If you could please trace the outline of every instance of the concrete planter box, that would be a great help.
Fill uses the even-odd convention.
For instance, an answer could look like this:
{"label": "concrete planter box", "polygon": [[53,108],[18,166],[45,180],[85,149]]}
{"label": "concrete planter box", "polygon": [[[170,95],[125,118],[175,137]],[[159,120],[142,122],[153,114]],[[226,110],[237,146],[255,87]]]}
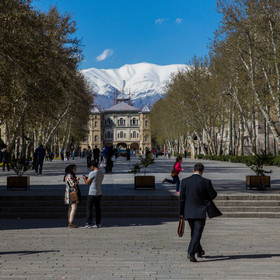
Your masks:
{"label": "concrete planter box", "polygon": [[270,183],[270,176],[246,176],[246,189],[253,189],[262,190],[269,189],[271,188]]}
{"label": "concrete planter box", "polygon": [[155,189],[155,176],[135,176],[134,184],[134,188],[137,189],[146,189],[146,188],[150,189]]}
{"label": "concrete planter box", "polygon": [[7,190],[16,189],[29,190],[30,188],[30,176],[10,176],[12,177],[7,177]]}

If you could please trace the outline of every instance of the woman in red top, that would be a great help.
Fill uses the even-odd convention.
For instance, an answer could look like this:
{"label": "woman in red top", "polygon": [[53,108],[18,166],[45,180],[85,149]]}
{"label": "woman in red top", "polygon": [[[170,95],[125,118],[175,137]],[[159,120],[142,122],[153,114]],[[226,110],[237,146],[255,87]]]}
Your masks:
{"label": "woman in red top", "polygon": [[180,183],[179,176],[178,176],[181,171],[183,171],[185,170],[181,168],[182,158],[183,157],[179,156],[176,159],[176,161],[173,166],[173,171],[172,169],[171,175],[173,179],[174,180],[170,180],[166,178],[161,182],[163,183],[167,182],[172,184],[176,184],[176,192],[179,193]]}

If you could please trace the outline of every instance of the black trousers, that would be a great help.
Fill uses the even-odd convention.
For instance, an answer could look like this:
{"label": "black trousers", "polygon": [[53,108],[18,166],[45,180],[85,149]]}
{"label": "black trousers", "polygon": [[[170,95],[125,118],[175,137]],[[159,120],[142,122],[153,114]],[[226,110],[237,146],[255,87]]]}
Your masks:
{"label": "black trousers", "polygon": [[100,208],[101,199],[102,195],[98,196],[88,195],[87,202],[87,214],[86,223],[88,224],[92,224],[92,210],[94,204],[95,206],[96,220],[96,224],[101,224],[101,206]]}
{"label": "black trousers", "polygon": [[42,174],[43,162],[45,160],[41,159],[43,160],[39,160],[37,159],[35,163],[35,171],[37,174],[39,169],[39,174]]}
{"label": "black trousers", "polygon": [[202,247],[200,243],[200,242],[205,224],[205,219],[188,219],[188,222],[191,229],[191,240],[189,244],[188,251],[188,255],[194,255],[194,254],[199,252],[200,254],[202,251]]}

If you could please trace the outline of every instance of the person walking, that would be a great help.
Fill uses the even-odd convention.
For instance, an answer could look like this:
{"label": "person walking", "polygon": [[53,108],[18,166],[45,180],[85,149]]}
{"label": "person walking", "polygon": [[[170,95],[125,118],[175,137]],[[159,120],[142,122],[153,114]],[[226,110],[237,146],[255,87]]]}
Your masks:
{"label": "person walking", "polygon": [[202,163],[198,163],[194,165],[193,171],[193,175],[189,177],[182,180],[181,190],[180,197],[180,219],[187,219],[191,230],[191,239],[188,248],[188,257],[191,262],[197,262],[197,258],[196,260],[195,255],[196,253],[198,257],[202,257],[205,253],[201,246],[200,242],[205,224],[206,218],[207,207],[208,203],[214,199],[217,195],[217,193],[214,189],[210,180],[202,177],[204,171],[204,167]]}
{"label": "person walking", "polygon": [[42,174],[43,162],[44,162],[45,154],[45,149],[44,149],[42,144],[41,144],[36,148],[35,153],[35,171],[36,175],[41,174]]}
{"label": "person walking", "polygon": [[162,183],[163,183],[167,182],[172,184],[176,184],[176,192],[179,193],[180,191],[180,182],[179,175],[181,171],[183,171],[185,170],[181,168],[182,158],[183,157],[179,156],[176,159],[176,161],[173,166],[173,170],[171,172],[172,180],[165,178],[163,179]]}
{"label": "person walking", "polygon": [[[89,189],[87,201],[87,213],[86,224],[83,228],[100,228],[101,226],[101,209],[100,205],[102,196],[102,192],[101,187],[104,176],[104,175],[98,167],[98,162],[94,161],[91,161],[90,166],[91,171],[88,176],[88,177],[84,175],[83,177],[84,181],[88,186],[89,184]],[[94,204],[95,206],[96,221],[95,225],[92,225],[92,209]]]}
{"label": "person walking", "polygon": [[76,192],[78,198],[79,184],[79,177],[76,177],[76,169],[77,169],[76,165],[68,165],[65,169],[65,173],[64,180],[66,184],[65,197],[65,204],[68,204],[68,219],[69,225],[68,223],[69,228],[78,228],[78,226],[74,224],[74,220],[77,209],[77,204],[79,203],[79,199],[72,199],[71,201],[70,195],[72,192]]}
{"label": "person walking", "polygon": [[10,168],[9,165],[10,159],[10,155],[8,151],[7,151],[5,147],[2,152],[2,169],[4,173],[5,169],[5,165],[7,165],[7,169],[9,172]]}

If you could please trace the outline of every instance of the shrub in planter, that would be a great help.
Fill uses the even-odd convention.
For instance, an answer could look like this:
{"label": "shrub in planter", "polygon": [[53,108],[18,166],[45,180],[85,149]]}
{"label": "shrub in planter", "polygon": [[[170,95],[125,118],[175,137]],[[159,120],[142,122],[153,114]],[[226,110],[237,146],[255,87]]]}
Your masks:
{"label": "shrub in planter", "polygon": [[246,188],[255,188],[259,190],[265,190],[266,188],[270,188],[270,177],[265,175],[266,174],[272,173],[272,170],[268,171],[267,171],[262,167],[266,164],[271,164],[273,159],[272,155],[268,155],[263,152],[260,154],[258,154],[247,159],[246,166],[250,166],[251,170],[255,172],[256,176],[246,176]]}
{"label": "shrub in planter", "polygon": [[[155,176],[146,176],[146,168],[150,165],[154,163],[154,159],[153,159],[151,154],[150,154],[145,157],[141,156],[139,156],[139,160],[140,162],[133,165],[133,169],[128,172],[133,173],[135,174],[134,181],[134,185],[135,189],[140,188],[155,188]],[[139,174],[142,168],[144,168],[144,176],[137,176],[135,175]]]}
{"label": "shrub in planter", "polygon": [[11,160],[11,167],[15,172],[18,176],[11,176],[7,177],[7,189],[19,188],[24,189],[29,189],[30,183],[30,177],[28,176],[23,176],[24,173],[28,170],[32,168],[32,161],[24,158],[17,158],[13,157]]}

